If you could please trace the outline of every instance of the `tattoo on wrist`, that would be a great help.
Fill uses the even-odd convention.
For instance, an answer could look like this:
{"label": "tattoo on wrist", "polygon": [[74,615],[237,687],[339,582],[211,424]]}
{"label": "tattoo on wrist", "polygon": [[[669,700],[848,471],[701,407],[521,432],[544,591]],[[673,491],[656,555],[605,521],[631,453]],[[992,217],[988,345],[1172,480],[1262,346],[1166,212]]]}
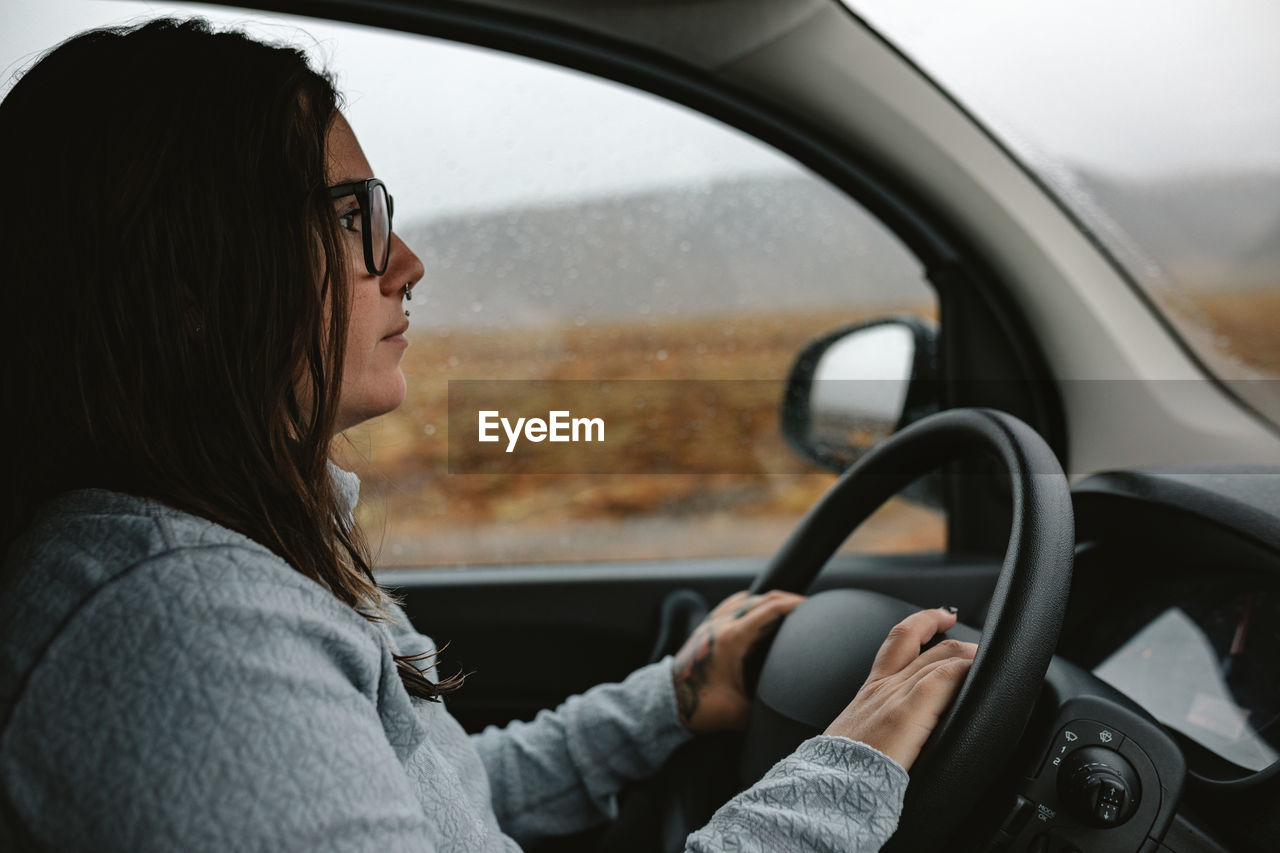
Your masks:
{"label": "tattoo on wrist", "polygon": [[714,644],[714,631],[709,623],[705,623],[697,629],[694,635],[679,652],[673,662],[673,678],[679,718],[680,722],[687,727],[697,710],[701,691],[707,680],[710,661]]}

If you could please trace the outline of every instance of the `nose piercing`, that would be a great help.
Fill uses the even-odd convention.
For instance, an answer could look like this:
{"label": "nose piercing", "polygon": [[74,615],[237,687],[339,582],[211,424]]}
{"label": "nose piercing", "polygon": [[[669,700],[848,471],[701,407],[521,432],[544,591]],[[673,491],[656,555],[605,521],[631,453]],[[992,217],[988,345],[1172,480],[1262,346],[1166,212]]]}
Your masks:
{"label": "nose piercing", "polygon": [[[405,301],[411,301],[411,293],[412,283],[406,282],[403,287],[403,297]],[[410,317],[410,311],[406,308],[403,314],[407,317]]]}

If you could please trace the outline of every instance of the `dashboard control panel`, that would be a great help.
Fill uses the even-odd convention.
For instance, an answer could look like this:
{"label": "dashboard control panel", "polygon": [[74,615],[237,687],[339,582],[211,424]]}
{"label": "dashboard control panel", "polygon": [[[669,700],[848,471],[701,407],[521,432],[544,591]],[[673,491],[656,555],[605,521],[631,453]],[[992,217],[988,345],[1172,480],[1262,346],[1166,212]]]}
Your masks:
{"label": "dashboard control panel", "polygon": [[1158,725],[1105,698],[1089,697],[1070,700],[1060,711],[1050,739],[1020,782],[1013,804],[984,853],[1134,853],[1155,849],[1170,824],[1185,772],[1185,763],[1176,744]]}

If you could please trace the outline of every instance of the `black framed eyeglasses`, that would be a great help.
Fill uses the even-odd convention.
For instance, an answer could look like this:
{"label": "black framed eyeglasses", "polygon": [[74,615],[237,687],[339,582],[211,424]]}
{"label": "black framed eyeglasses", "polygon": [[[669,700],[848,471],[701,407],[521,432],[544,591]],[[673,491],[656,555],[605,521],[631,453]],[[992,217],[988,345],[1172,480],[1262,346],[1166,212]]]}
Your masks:
{"label": "black framed eyeglasses", "polygon": [[[365,265],[371,275],[380,276],[385,273],[389,259],[394,202],[381,179],[370,178],[363,180],[336,185],[329,188],[330,199],[335,199],[353,195],[357,198]],[[353,210],[345,216],[353,216],[358,212]]]}

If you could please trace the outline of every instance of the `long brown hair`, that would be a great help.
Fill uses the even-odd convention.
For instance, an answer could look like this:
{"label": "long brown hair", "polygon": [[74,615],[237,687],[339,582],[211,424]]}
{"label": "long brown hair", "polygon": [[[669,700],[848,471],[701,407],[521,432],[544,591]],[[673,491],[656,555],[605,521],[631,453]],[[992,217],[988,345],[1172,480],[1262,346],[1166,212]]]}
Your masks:
{"label": "long brown hair", "polygon": [[[10,212],[0,230],[0,266],[5,282],[0,328],[5,446],[13,462],[0,511],[0,549],[7,550],[42,502],[69,489],[100,487],[153,498],[239,532],[261,543],[371,620],[385,618],[385,595],[373,577],[366,548],[326,471],[337,411],[349,301],[344,246],[326,187],[325,137],[339,106],[335,87],[295,48],[266,45],[235,32],[214,32],[203,22],[162,19],[138,27],[91,30],[60,45],[24,74],[0,106],[0,163]],[[396,656],[408,692],[431,700],[460,686],[458,677],[435,685],[412,663],[422,657]]]}

